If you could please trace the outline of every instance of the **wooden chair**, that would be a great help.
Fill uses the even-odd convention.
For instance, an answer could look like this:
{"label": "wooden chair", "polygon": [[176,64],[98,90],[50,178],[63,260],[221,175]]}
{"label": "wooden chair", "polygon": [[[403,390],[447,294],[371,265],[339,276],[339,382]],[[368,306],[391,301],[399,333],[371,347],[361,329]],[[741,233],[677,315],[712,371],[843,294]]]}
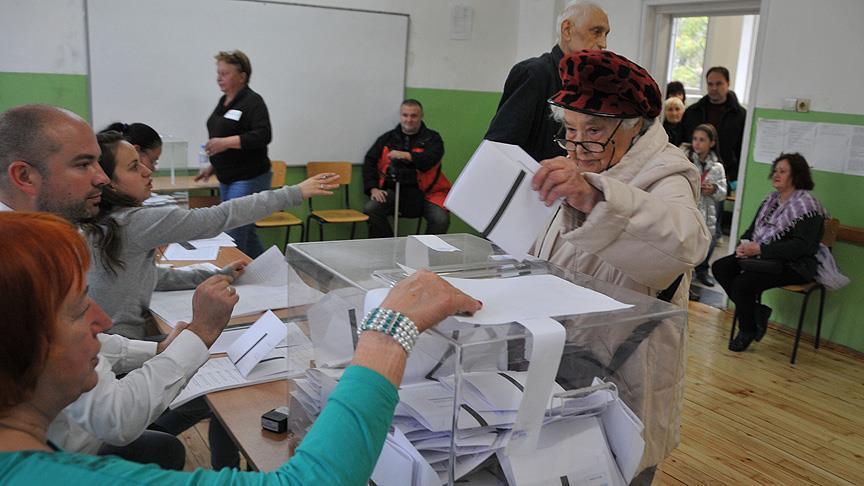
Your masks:
{"label": "wooden chair", "polygon": [[[293,226],[300,225],[301,233],[301,238],[304,233],[304,228],[303,221],[295,215],[286,211],[279,211],[255,222],[256,228],[273,228],[286,227],[285,240],[283,250],[290,240],[290,233]],[[280,188],[285,184],[286,176],[286,163],[283,161],[271,161],[271,169],[272,175],[271,184],[271,188]]]}
{"label": "wooden chair", "polygon": [[[820,299],[815,338],[814,343],[814,348],[818,350],[820,338],[826,289],[822,284],[814,281],[803,284],[797,284],[784,286],[780,289],[787,291],[797,293],[804,296],[801,308],[791,357],[790,364],[795,364],[797,355],[797,351],[801,335],[808,302],[811,295],[818,290],[820,293]],[[825,228],[821,242],[823,244],[831,250],[836,240],[840,224],[838,219],[833,218],[825,221]],[[733,317],[732,328],[729,342],[731,343],[734,337],[738,316],[737,309]],[[761,294],[758,301],[761,305]]]}
{"label": "wooden chair", "polygon": [[344,202],[343,209],[325,210],[313,210],[313,198],[308,198],[309,212],[306,221],[305,231],[303,240],[308,241],[312,221],[316,221],[319,226],[319,240],[324,242],[324,224],[340,224],[351,223],[351,239],[354,238],[357,223],[368,221],[369,217],[362,212],[350,208],[349,197],[349,186],[352,174],[352,166],[350,162],[322,162],[316,161],[307,163],[307,178],[322,173],[330,172],[338,174],[340,189],[344,195]]}

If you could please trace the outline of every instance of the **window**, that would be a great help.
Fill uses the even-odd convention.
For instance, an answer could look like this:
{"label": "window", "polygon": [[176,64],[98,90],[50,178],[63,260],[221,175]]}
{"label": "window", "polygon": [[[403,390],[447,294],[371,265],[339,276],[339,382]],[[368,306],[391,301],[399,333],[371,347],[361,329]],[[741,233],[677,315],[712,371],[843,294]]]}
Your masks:
{"label": "window", "polygon": [[676,80],[682,82],[688,92],[702,92],[704,76],[703,75],[708,31],[709,17],[679,17],[673,19],[672,28],[672,40],[669,57],[670,61],[667,76],[667,80]]}

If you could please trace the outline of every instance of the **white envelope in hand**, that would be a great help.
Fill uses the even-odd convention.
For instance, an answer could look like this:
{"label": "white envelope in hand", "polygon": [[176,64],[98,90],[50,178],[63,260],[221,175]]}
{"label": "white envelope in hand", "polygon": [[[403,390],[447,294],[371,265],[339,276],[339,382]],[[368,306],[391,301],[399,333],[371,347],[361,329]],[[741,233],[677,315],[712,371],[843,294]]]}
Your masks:
{"label": "white envelope in hand", "polygon": [[539,163],[518,146],[486,140],[482,142],[453,185],[445,201],[446,207],[508,253],[521,260],[526,258],[528,251],[560,205],[560,200],[548,207],[539,198],[539,193],[531,189],[531,180],[540,167]]}

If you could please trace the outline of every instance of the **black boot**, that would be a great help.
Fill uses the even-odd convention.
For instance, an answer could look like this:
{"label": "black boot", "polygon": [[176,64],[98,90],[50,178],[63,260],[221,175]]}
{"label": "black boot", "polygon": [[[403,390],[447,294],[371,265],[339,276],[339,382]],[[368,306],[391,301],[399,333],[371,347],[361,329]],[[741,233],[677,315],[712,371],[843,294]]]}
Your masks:
{"label": "black boot", "polygon": [[754,339],[754,335],[740,330],[738,334],[729,345],[728,348],[731,351],[738,352],[742,352],[747,349]]}
{"label": "black boot", "polygon": [[754,338],[757,342],[763,338],[767,330],[768,321],[772,311],[770,307],[760,303],[755,310],[755,318],[756,332]]}

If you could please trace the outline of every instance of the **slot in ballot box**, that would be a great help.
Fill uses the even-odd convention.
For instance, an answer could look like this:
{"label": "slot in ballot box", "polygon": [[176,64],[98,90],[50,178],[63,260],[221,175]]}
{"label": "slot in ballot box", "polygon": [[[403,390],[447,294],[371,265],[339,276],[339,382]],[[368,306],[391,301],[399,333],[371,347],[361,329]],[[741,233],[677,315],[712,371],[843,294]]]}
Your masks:
{"label": "slot in ballot box", "polygon": [[[374,297],[418,268],[429,268],[470,293],[483,293],[484,309],[473,318],[450,318],[421,335],[408,361],[391,432],[372,479],[378,484],[449,484],[455,482],[541,484],[553,479],[556,484],[626,484],[638,472],[663,460],[678,443],[683,392],[686,327],[686,312],[677,306],[539,261],[516,262],[485,240],[465,233],[440,236],[446,246],[424,242],[415,237],[288,244],[285,257],[307,284],[326,294],[307,311],[316,367],[295,382],[291,392],[289,426],[300,436],[311,424],[351,357],[356,341],[356,329],[367,307],[377,305]],[[615,388],[614,399],[598,390],[598,384]],[[606,411],[617,402],[629,413]]]}

